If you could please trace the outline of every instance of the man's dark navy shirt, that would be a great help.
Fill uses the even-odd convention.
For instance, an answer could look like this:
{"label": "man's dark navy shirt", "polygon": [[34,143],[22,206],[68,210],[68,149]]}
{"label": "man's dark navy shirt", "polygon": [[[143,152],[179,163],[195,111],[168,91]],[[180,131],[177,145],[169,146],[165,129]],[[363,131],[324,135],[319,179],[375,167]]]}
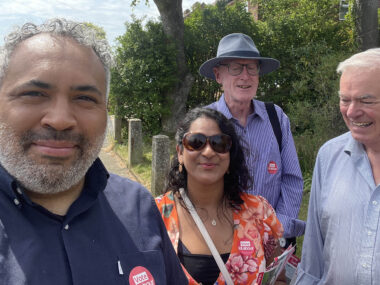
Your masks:
{"label": "man's dark navy shirt", "polygon": [[86,175],[84,188],[78,199],[73,203],[64,217],[55,215],[31,201],[13,178],[0,166],[0,284],[14,285],[19,284],[58,285],[75,284],[131,284],[135,285],[152,284],[188,284],[153,199],[149,192],[139,184],[112,174],[108,174],[98,158],[88,171]]}

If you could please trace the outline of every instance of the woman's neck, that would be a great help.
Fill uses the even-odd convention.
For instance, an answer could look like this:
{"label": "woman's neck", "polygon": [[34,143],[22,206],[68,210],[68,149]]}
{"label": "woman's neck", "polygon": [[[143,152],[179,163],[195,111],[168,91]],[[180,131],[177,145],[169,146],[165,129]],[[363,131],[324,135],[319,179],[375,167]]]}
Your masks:
{"label": "woman's neck", "polygon": [[220,182],[212,185],[208,185],[193,183],[189,181],[187,186],[189,199],[191,200],[195,207],[207,209],[216,209],[223,203],[224,193],[224,182],[223,180]]}
{"label": "woman's neck", "polygon": [[[219,253],[227,253],[231,251],[234,230],[233,229],[233,211],[228,206],[223,198],[224,190],[224,183],[216,185],[196,185],[188,182],[188,196],[195,207],[198,214],[215,245]],[[178,206],[180,201],[176,200],[179,225],[180,239],[192,254],[205,254],[210,255],[211,253],[201,234],[189,212],[183,207]]]}

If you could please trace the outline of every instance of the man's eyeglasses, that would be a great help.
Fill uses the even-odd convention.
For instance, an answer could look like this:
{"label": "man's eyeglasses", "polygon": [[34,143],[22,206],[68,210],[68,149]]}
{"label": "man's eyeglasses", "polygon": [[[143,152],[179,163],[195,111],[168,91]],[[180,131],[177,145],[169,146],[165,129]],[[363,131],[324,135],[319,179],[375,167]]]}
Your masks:
{"label": "man's eyeglasses", "polygon": [[231,63],[225,64],[220,63],[219,65],[222,66],[227,66],[229,74],[233,76],[236,76],[241,74],[245,66],[247,71],[249,75],[254,76],[258,75],[260,70],[259,64],[255,63],[243,64],[232,62]]}
{"label": "man's eyeglasses", "polygon": [[201,133],[186,133],[182,139],[182,143],[185,148],[190,151],[200,151],[205,147],[208,141],[210,146],[215,152],[220,153],[228,153],[232,145],[232,141],[230,136],[225,134],[221,134],[210,136],[206,136]]}

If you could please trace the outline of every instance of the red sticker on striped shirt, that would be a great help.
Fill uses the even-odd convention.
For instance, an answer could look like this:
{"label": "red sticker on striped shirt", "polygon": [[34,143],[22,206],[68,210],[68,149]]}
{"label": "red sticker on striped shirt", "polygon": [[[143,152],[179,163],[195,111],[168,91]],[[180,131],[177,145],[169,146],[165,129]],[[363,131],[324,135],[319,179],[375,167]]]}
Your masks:
{"label": "red sticker on striped shirt", "polygon": [[268,172],[271,174],[273,174],[277,173],[278,169],[277,165],[274,161],[270,161],[268,164],[267,169],[268,167]]}

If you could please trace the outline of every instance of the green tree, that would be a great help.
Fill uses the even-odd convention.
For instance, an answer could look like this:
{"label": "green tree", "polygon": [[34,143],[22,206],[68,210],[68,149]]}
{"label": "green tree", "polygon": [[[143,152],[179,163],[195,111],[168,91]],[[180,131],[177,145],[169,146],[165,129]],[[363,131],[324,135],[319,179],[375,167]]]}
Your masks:
{"label": "green tree", "polygon": [[304,73],[309,73],[320,64],[323,57],[336,52],[349,52],[354,50],[354,44],[352,30],[352,24],[348,21],[339,21],[338,17],[339,7],[338,1],[332,0],[321,0],[317,1],[303,0],[278,0],[274,1],[258,0],[259,8],[259,19],[260,33],[263,38],[258,44],[259,48],[266,53],[270,52],[270,56],[280,59],[281,68],[274,73],[262,78],[259,93],[265,94],[266,98],[276,102],[286,109],[286,105],[301,100],[315,100],[319,95],[312,84],[308,85],[304,92],[294,93],[294,85],[299,84],[299,80],[306,80]]}
{"label": "green tree", "polygon": [[106,39],[106,33],[103,28],[96,25],[92,23],[88,22],[84,22],[84,24],[88,26],[89,27],[90,27],[96,31],[97,35],[100,39]]}
{"label": "green tree", "polygon": [[165,33],[170,39],[174,41],[176,49],[175,57],[177,65],[176,73],[177,79],[173,88],[166,93],[167,98],[170,98],[170,113],[164,115],[163,120],[163,128],[165,132],[174,133],[176,130],[178,120],[182,117],[185,110],[187,98],[193,82],[193,78],[189,72],[187,67],[184,48],[184,24],[182,8],[182,0],[153,0],[155,3],[160,13]]}
{"label": "green tree", "polygon": [[[176,52],[174,55],[177,65],[176,72],[176,76],[177,80],[174,83],[171,89],[166,90],[165,96],[168,100],[167,102],[170,112],[163,114],[162,123],[163,130],[168,133],[174,133],[176,130],[177,124],[185,111],[186,102],[188,97],[188,94],[192,86],[193,78],[189,72],[187,67],[184,49],[184,25],[182,9],[182,0],[153,0],[157,7],[160,14],[164,32],[166,35],[174,44]],[[131,5],[135,5],[140,0],[133,0]],[[145,1],[147,4],[148,0]]]}
{"label": "green tree", "polygon": [[350,18],[346,21],[338,21],[338,3],[334,0],[322,0],[318,1],[302,0],[278,0],[274,1],[260,0],[254,2],[259,5],[259,20],[255,23],[246,10],[245,4],[241,2],[231,5],[226,1],[221,0],[214,5],[205,5],[197,4],[192,7],[192,12],[185,20],[185,44],[189,67],[195,79],[188,101],[188,107],[192,107],[209,103],[217,98],[221,93],[220,86],[211,80],[206,80],[198,75],[198,69],[204,61],[215,56],[218,42],[224,35],[234,32],[240,32],[250,35],[256,44],[262,55],[278,59],[281,63],[280,69],[261,78],[258,93],[258,99],[265,101],[272,101],[284,108],[290,118],[303,171],[306,173],[312,170],[316,153],[323,142],[345,131],[345,126],[339,113],[337,92],[339,79],[335,71],[337,64],[356,50],[352,30],[353,22]]}
{"label": "green tree", "polygon": [[260,49],[281,61],[281,69],[260,79],[259,94],[266,94],[261,99],[275,102],[284,108],[290,118],[300,162],[303,173],[310,173],[313,169],[315,157],[320,146],[327,140],[340,134],[346,130],[345,125],[340,115],[337,95],[339,80],[335,70],[339,62],[355,52],[356,48],[353,32],[353,21],[350,15],[346,21],[338,21],[339,3],[334,0],[321,0],[317,1],[301,0],[282,0],[272,1],[258,0],[260,19],[258,23],[263,40],[259,45]]}
{"label": "green tree", "polygon": [[320,63],[306,72],[305,70],[300,78],[299,82],[294,84],[294,93],[304,93],[309,94],[309,89],[311,85],[313,89],[310,100],[306,97],[302,100],[296,101],[287,105],[289,115],[291,122],[293,136],[296,144],[299,160],[303,173],[311,173],[314,166],[315,158],[320,147],[323,143],[332,138],[341,134],[347,130],[344,122],[339,110],[339,99],[338,95],[339,85],[339,77],[336,71],[336,68],[339,62],[349,57],[350,53],[339,52],[335,52],[328,55],[324,55],[319,59]]}
{"label": "green tree", "polygon": [[111,110],[118,116],[125,118],[138,118],[142,120],[143,125],[143,129],[146,135],[154,135],[161,131],[162,118],[169,113],[170,100],[166,95],[169,89],[170,91],[177,80],[176,73],[177,68],[175,57],[175,47],[172,41],[168,39],[163,30],[162,24],[154,21],[148,21],[144,27],[141,21],[135,19],[134,22],[126,24],[126,30],[125,34],[117,38],[118,43],[115,54],[115,66],[112,71],[110,102]]}

